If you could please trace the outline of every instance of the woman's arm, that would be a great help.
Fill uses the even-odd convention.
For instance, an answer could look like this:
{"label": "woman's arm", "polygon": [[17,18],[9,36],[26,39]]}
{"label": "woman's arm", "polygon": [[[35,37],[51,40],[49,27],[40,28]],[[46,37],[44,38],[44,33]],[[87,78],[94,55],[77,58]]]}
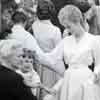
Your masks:
{"label": "woman's arm", "polygon": [[63,84],[62,85],[63,81],[63,78],[62,78],[58,81],[57,82],[53,87],[52,89],[58,92],[61,88],[61,87]]}
{"label": "woman's arm", "polygon": [[[56,73],[60,73],[64,72],[64,68],[61,67],[63,66],[58,66],[60,67],[56,66],[57,64],[58,63],[64,60],[62,60],[63,58],[63,50],[64,52],[63,47],[64,43],[63,45],[63,40],[59,42],[61,43],[58,43],[56,47],[49,53],[44,53],[40,47],[39,46],[36,40],[33,36],[29,35],[28,35],[26,39],[25,45],[27,49],[28,47],[28,49],[36,52],[36,56],[35,54],[36,58],[40,64],[47,65],[43,67],[46,67],[51,70],[58,72]],[[63,72],[62,70],[63,68]]]}
{"label": "woman's arm", "polygon": [[[37,54],[37,59],[40,63],[41,64],[46,65],[46,67],[52,70],[53,70],[58,73],[62,73],[66,70],[62,67],[64,67],[63,60],[63,50],[64,52],[63,44],[64,46],[63,41],[62,41],[55,47],[57,48],[55,48],[49,53],[40,52],[42,51],[38,49],[36,52]],[[62,65],[60,66],[56,66],[60,63],[62,63]]]}

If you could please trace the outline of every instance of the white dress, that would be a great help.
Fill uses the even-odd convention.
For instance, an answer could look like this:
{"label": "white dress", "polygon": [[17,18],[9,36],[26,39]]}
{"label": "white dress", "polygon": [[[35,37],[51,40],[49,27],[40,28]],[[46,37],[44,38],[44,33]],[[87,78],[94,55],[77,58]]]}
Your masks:
{"label": "white dress", "polygon": [[[60,92],[61,92],[60,96],[60,100],[100,100],[100,89],[98,85],[92,84],[86,84],[85,86],[85,82],[87,82],[87,80],[91,78],[92,74],[92,71],[88,68],[88,64],[89,66],[95,59],[95,67],[94,71],[100,67],[100,46],[99,42],[96,38],[96,36],[94,36],[88,33],[85,33],[83,37],[77,43],[76,41],[74,37],[75,36],[70,36],[65,38],[54,51],[50,54],[48,55],[52,56],[53,61],[51,61],[53,65],[54,64],[58,61],[64,57],[65,62],[69,65],[69,68],[65,71],[64,78],[62,83]],[[48,58],[50,62],[50,58],[48,56]],[[49,100],[49,98],[47,99]]]}

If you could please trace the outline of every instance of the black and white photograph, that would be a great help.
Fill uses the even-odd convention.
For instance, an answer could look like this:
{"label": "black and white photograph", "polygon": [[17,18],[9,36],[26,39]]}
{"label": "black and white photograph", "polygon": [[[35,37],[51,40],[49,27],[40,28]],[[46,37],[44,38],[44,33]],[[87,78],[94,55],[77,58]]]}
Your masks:
{"label": "black and white photograph", "polygon": [[100,100],[100,0],[0,0],[0,100]]}

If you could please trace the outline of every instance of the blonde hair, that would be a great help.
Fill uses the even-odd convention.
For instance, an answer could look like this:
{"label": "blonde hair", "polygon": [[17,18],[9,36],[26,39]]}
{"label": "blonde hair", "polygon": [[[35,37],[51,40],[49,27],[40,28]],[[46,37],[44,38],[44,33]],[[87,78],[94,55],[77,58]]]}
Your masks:
{"label": "blonde hair", "polygon": [[67,21],[69,21],[73,23],[81,23],[83,21],[83,17],[81,11],[78,9],[79,8],[73,5],[66,5],[66,6],[62,8],[59,12],[58,17],[61,24],[65,27],[66,27]]}

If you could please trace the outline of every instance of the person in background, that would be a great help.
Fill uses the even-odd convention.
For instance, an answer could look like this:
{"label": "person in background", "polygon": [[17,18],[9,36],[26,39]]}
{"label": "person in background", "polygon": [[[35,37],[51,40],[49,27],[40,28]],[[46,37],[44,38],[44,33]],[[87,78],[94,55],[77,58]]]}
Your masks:
{"label": "person in background", "polygon": [[32,27],[31,28],[32,24],[36,19],[36,10],[38,2],[38,0],[27,0],[29,1],[25,0],[15,0],[20,2],[16,3],[18,4],[18,9],[16,10],[24,12],[24,14],[28,17],[27,21],[27,25],[26,25],[25,29],[31,33],[33,36]]}
{"label": "person in background", "polygon": [[1,26],[2,26],[0,34],[0,39],[4,39],[7,35],[11,33],[11,29],[12,25],[11,18],[12,15],[18,7],[18,6],[15,1],[16,0],[1,0],[1,2],[0,2],[2,6],[1,7]]}
{"label": "person in background", "polygon": [[89,32],[96,35],[100,35],[100,12],[99,14],[100,10],[100,6],[96,4],[95,0],[89,0],[89,5],[90,3],[91,7],[85,14],[85,17],[88,22],[89,22],[89,26],[90,26]]}
{"label": "person in background", "polygon": [[[60,29],[56,26],[52,24],[51,20],[55,11],[54,11],[55,9],[53,3],[49,1],[43,0],[45,1],[40,1],[37,7],[37,14],[38,18],[32,25],[32,27],[35,39],[37,40],[37,42],[42,50],[43,50],[43,52],[47,53],[51,51],[52,51],[53,47],[54,49],[58,43],[62,40],[61,33]],[[60,76],[56,73],[45,67],[41,67],[40,72],[41,80],[43,83],[45,85],[51,88],[57,81],[58,80]],[[65,70],[65,69],[63,61],[59,62],[57,63],[59,64],[55,65],[59,67],[60,65],[63,71]],[[46,94],[43,90],[41,95],[40,98],[42,97]]]}
{"label": "person in background", "polygon": [[35,48],[38,48],[38,44],[37,44],[35,39],[29,32],[25,30],[25,27],[27,23],[27,17],[24,13],[20,11],[18,11],[14,12],[14,14],[12,16],[12,21],[14,25],[13,26],[11,30],[13,32],[7,36],[9,37],[5,37],[9,39],[14,39],[19,41],[22,42],[22,43],[24,47],[24,48],[28,48],[29,50],[33,50],[33,52]]}
{"label": "person in background", "polygon": [[1,32],[1,1],[0,3],[0,34]]}

